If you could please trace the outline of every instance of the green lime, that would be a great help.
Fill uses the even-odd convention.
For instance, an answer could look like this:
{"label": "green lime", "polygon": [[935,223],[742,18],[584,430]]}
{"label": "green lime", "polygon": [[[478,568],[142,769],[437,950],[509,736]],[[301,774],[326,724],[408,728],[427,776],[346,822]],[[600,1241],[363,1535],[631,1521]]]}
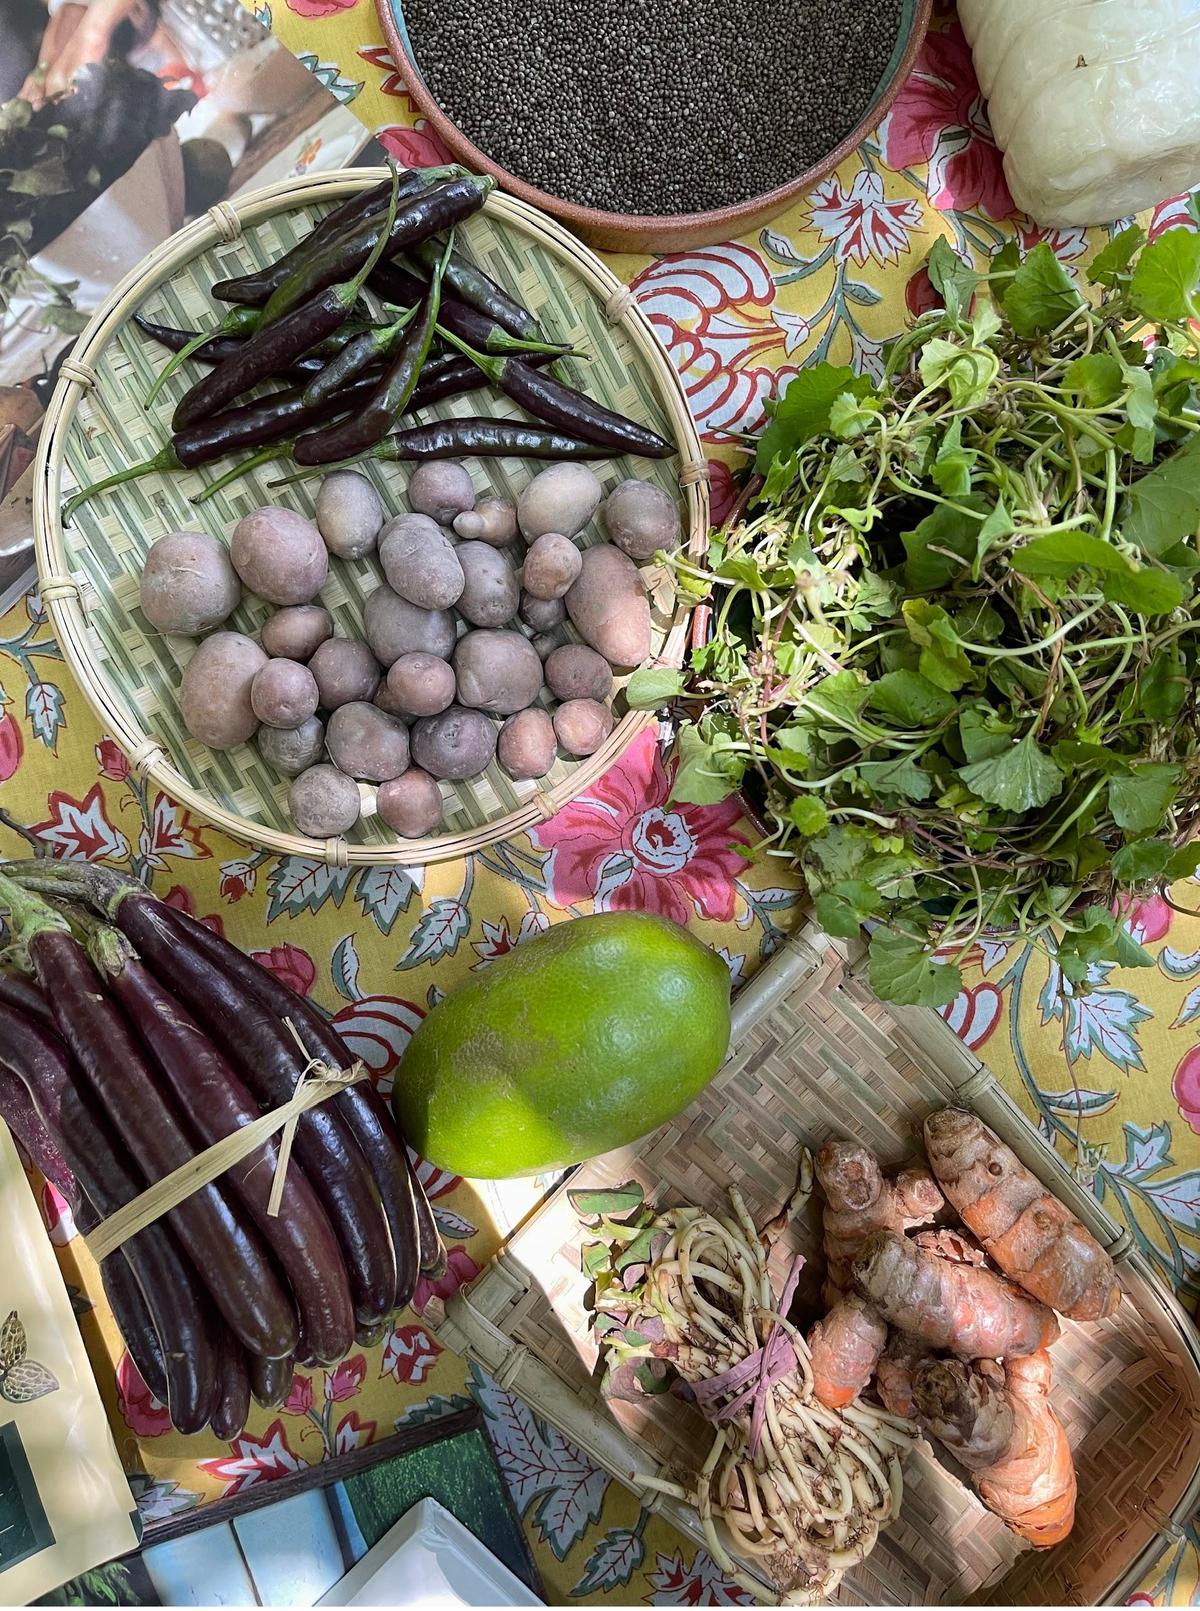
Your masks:
{"label": "green lime", "polygon": [[608,913],[565,922],[514,949],[460,985],[430,1012],[412,1039],[396,1077],[393,1100],[398,1121],[416,1150],[442,1168],[472,1177],[501,1178],[562,1167],[631,1142],[681,1112],[710,1081],[725,1057],[730,1033],[730,976],[722,959],[678,925],[653,915]]}

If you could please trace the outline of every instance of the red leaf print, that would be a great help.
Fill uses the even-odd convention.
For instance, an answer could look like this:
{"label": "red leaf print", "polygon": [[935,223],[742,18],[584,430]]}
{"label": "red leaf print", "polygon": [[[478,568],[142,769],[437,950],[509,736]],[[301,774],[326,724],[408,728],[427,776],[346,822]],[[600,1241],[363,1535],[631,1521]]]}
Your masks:
{"label": "red leaf print", "polygon": [[128,759],[118,745],[110,738],[105,737],[93,748],[99,769],[103,776],[113,781],[123,781],[129,777],[131,768]]}
{"label": "red leaf print", "polygon": [[154,801],[148,835],[144,836],[143,851],[154,866],[161,866],[167,857],[192,860],[209,858],[212,853],[204,841],[201,828],[187,811],[179,807],[160,791]]}
{"label": "red leaf print", "polygon": [[0,783],[9,780],[16,772],[20,764],[23,752],[23,741],[20,727],[9,712],[3,710],[0,714]]}
{"label": "red leaf print", "polygon": [[359,47],[358,53],[361,59],[382,72],[384,76],[378,87],[382,94],[408,99],[403,81],[388,48],[384,46]]}
{"label": "red leaf print", "polygon": [[44,1181],[41,1193],[41,1213],[50,1240],[54,1246],[65,1246],[73,1240],[77,1233],[70,1205],[55,1186],[50,1181]]}
{"label": "red leaf print", "polygon": [[312,1381],[310,1377],[298,1373],[294,1376],[291,1389],[287,1398],[281,1407],[284,1413],[295,1415],[306,1415],[313,1409],[315,1398]]}
{"label": "red leaf print", "polygon": [[949,1006],[940,1010],[943,1017],[958,1037],[971,1049],[976,1049],[983,1045],[995,1031],[1002,1017],[1003,999],[1001,992],[994,984],[984,981],[972,988],[963,990]]}
{"label": "red leaf print", "polygon": [[333,1371],[326,1374],[326,1398],[337,1403],[353,1397],[359,1392],[367,1372],[367,1363],[364,1355],[359,1354],[342,1361]]}
{"label": "red leaf print", "polygon": [[381,1367],[381,1376],[390,1376],[398,1383],[407,1382],[417,1384],[424,1382],[442,1349],[423,1327],[416,1325],[395,1325],[392,1329],[384,1348]]}
{"label": "red leaf print", "polygon": [[232,1496],[253,1485],[274,1479],[305,1468],[306,1463],[289,1448],[284,1423],[277,1419],[269,1427],[261,1439],[245,1432],[230,1444],[231,1455],[198,1462],[200,1468],[219,1481],[225,1483],[224,1497]]}
{"label": "red leaf print", "polygon": [[378,131],[377,138],[401,163],[410,168],[439,166],[453,162],[454,158],[438,136],[429,126],[426,120],[418,120],[414,127],[396,126]]}
{"label": "red leaf print", "polygon": [[139,1437],[151,1438],[167,1434],[172,1430],[169,1413],[166,1407],[157,1400],[146,1385],[128,1352],[124,1352],[119,1360],[116,1371],[119,1405],[123,1416],[130,1429]]}
{"label": "red leaf print", "polygon": [[338,1425],[335,1434],[335,1453],[340,1454],[347,1454],[358,1448],[366,1447],[373,1442],[377,1423],[360,1421],[355,1411],[351,1411]]}
{"label": "red leaf print", "polygon": [[128,840],[108,818],[101,786],[97,782],[80,801],[59,790],[50,791],[47,802],[49,815],[46,820],[32,827],[31,832],[48,844],[55,859],[98,861],[108,858],[125,859],[130,851]]}
{"label": "red leaf print", "polygon": [[316,968],[310,956],[300,948],[288,943],[267,950],[253,951],[249,953],[252,959],[265,969],[272,973],[299,995],[306,996],[316,979]]}
{"label": "red leaf print", "polygon": [[333,1016],[332,1023],[354,1057],[361,1060],[371,1072],[375,1085],[382,1096],[390,1093],[392,1074],[425,1013],[415,1004],[395,996],[366,996],[346,1006]]}

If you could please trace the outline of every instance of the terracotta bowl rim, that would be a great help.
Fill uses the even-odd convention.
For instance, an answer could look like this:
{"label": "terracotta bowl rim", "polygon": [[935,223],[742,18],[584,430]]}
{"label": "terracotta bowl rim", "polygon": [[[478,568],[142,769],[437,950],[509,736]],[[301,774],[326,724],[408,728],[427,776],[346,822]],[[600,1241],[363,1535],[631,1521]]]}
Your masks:
{"label": "terracotta bowl rim", "polygon": [[798,196],[813,188],[850,157],[887,115],[913,69],[930,27],[934,0],[915,0],[907,40],[888,80],[858,123],[832,151],[799,175],[766,192],[713,210],[665,215],[625,213],[597,209],[556,196],[512,174],[478,148],[441,108],[426,85],[396,17],[403,0],[375,0],[376,10],[405,93],[457,160],[481,173],[492,175],[505,190],[579,230],[608,230],[626,235],[679,235],[708,228],[717,222],[730,225],[730,236],[739,232],[736,226],[782,210]]}

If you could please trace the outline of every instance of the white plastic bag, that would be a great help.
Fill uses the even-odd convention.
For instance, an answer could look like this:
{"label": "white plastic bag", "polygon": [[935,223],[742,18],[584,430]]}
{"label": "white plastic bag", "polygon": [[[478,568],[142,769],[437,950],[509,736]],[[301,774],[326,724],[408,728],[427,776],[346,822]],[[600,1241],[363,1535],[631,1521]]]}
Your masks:
{"label": "white plastic bag", "polygon": [[1149,207],[1200,183],[1200,0],[959,0],[959,12],[998,143],[1005,154],[1005,172],[1014,200],[1040,224],[1053,226],[1103,224]]}

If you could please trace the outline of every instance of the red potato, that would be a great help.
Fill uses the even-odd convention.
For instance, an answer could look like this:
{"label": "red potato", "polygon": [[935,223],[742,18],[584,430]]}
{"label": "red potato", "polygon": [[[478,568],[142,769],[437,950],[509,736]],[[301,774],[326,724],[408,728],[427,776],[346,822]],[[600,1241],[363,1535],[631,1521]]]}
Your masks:
{"label": "red potato", "polygon": [[478,630],[466,634],[456,645],[453,659],[459,703],[464,706],[505,715],[521,710],[535,701],[543,685],[542,664],[530,642],[520,632]]}
{"label": "red potato", "polygon": [[369,703],[360,701],[344,704],[331,714],[326,729],[326,745],[332,762],[348,776],[378,783],[400,776],[409,764],[409,738],[403,722]]}
{"label": "red potato", "polygon": [[373,483],[364,476],[348,469],[332,471],[323,478],[315,503],[316,524],[330,553],[345,560],[358,560],[374,550],[384,519],[383,503]]}
{"label": "red potato", "polygon": [[449,460],[423,462],[412,472],[406,493],[412,510],[429,517],[439,525],[448,525],[458,517],[475,508],[475,493],[470,474],[460,462]]}
{"label": "red potato", "polygon": [[568,616],[583,640],[615,666],[638,666],[649,656],[651,645],[651,622],[649,605],[640,572],[628,557],[610,545],[596,545],[583,551],[581,573],[564,597]]}
{"label": "red potato", "polygon": [[553,725],[558,742],[567,753],[579,757],[590,755],[600,748],[612,731],[615,719],[610,708],[594,699],[571,699],[559,705],[553,716]]}
{"label": "red potato", "polygon": [[242,587],[225,546],[206,532],[167,533],[152,544],[146,556],[139,583],[141,610],[147,621],[160,632],[196,636],[222,624],[241,601]]}
{"label": "red potato", "polygon": [[202,640],[185,669],[180,688],[180,708],[188,733],[213,750],[226,750],[251,739],[260,725],[251,701],[251,690],[256,674],[269,661],[262,648],[240,632],[219,632]]}
{"label": "red potato", "polygon": [[456,704],[436,716],[418,719],[411,731],[412,758],[418,766],[433,777],[453,781],[461,781],[483,772],[492,761],[496,745],[496,729],[480,710],[468,709]]}
{"label": "red potato", "polygon": [[348,702],[371,699],[381,682],[381,668],[370,649],[358,640],[331,638],[318,646],[309,663],[309,669],[317,683],[321,708],[331,711]]}
{"label": "red potato", "polygon": [[382,820],[394,831],[403,837],[416,838],[431,832],[441,824],[443,813],[443,803],[440,789],[435,779],[418,767],[410,767],[402,776],[380,784],[377,796],[377,811]]}
{"label": "red potato", "polygon": [[256,736],[257,746],[264,759],[285,777],[295,777],[319,761],[324,751],[324,724],[315,715],[292,730],[262,726]]}
{"label": "red potato", "polygon": [[436,523],[425,514],[404,514],[388,522],[379,539],[379,557],[387,582],[400,597],[423,609],[438,610],[449,608],[459,600],[465,588],[464,569],[455,547]]}
{"label": "red potato", "polygon": [[610,542],[636,562],[650,561],[659,550],[669,554],[679,545],[682,533],[678,501],[659,486],[633,478],[619,484],[609,495],[602,506],[601,518]]}
{"label": "red potato", "polygon": [[255,675],[251,688],[251,705],[258,720],[270,727],[282,729],[295,729],[314,716],[319,704],[319,693],[316,678],[306,666],[289,659],[276,658],[268,660]]}
{"label": "red potato", "polygon": [[452,523],[456,535],[462,539],[482,541],[496,547],[503,547],[514,541],[518,533],[516,506],[509,501],[489,498],[479,501],[472,510],[456,515]]}
{"label": "red potato", "polygon": [[317,527],[293,510],[265,505],[242,518],[234,529],[229,552],[235,570],[248,590],[272,604],[291,606],[309,603],[325,584],[328,573],[328,551]]}
{"label": "red potato", "polygon": [[333,635],[334,627],[333,619],[328,610],[319,605],[307,604],[278,609],[264,624],[260,634],[263,648],[269,655],[307,663],[321,644]]}
{"label": "red potato", "polygon": [[453,703],[456,689],[455,674],[449,663],[436,656],[419,652],[401,656],[387,673],[386,684],[393,706],[392,714],[413,717],[436,715]]}
{"label": "red potato", "polygon": [[457,611],[466,621],[478,627],[493,628],[504,625],[516,615],[520,596],[520,587],[516,571],[505,554],[483,542],[461,542],[454,551],[465,581],[456,602]]}
{"label": "red potato", "polygon": [[575,461],[553,464],[533,477],[517,499],[517,514],[520,530],[528,542],[548,532],[556,532],[570,538],[582,531],[592,518],[601,501],[602,488],[595,474],[587,465]]}
{"label": "red potato", "polygon": [[519,611],[520,619],[536,633],[550,632],[562,625],[566,618],[566,607],[561,598],[550,600],[539,599],[523,590],[520,596]]}
{"label": "red potato", "polygon": [[529,595],[547,601],[562,598],[579,575],[582,567],[582,557],[574,542],[561,534],[550,532],[539,537],[529,546],[522,570],[522,586]]}
{"label": "red potato", "polygon": [[364,634],[375,656],[383,666],[389,667],[403,655],[412,652],[424,652],[448,660],[453,651],[457,635],[454,615],[448,610],[425,610],[402,598],[389,587],[382,586],[368,596],[364,610]]}
{"label": "red potato", "polygon": [[557,699],[566,701],[580,699],[605,702],[612,693],[614,680],[610,665],[600,654],[585,645],[567,644],[554,650],[545,661],[545,677],[548,687]]}
{"label": "red potato", "polygon": [[538,707],[530,707],[516,713],[503,723],[497,742],[497,757],[502,767],[515,779],[535,779],[543,777],[551,770],[556,756],[557,742],[553,721],[546,711]]}
{"label": "red potato", "polygon": [[333,837],[348,831],[360,819],[361,803],[358,785],[332,764],[316,764],[294,779],[288,794],[289,811],[296,826],[302,834],[315,838]]}

